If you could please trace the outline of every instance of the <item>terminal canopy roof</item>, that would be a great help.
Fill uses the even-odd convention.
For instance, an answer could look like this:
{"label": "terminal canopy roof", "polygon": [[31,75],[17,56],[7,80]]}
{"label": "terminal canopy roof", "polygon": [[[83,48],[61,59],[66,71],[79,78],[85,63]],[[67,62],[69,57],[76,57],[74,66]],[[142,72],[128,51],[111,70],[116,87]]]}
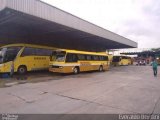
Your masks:
{"label": "terminal canopy roof", "polygon": [[160,50],[156,51],[153,51],[149,50],[151,51],[147,51],[137,52],[130,52],[120,53],[123,54],[128,55],[132,55],[145,56],[159,56],[160,58]]}
{"label": "terminal canopy roof", "polygon": [[107,49],[128,48],[137,47],[137,43],[130,40],[121,36],[111,32],[79,18],[57,8],[47,4],[39,0],[0,0],[0,45],[15,43],[26,43],[33,44],[46,45],[61,48],[82,50],[93,51],[103,51]]}

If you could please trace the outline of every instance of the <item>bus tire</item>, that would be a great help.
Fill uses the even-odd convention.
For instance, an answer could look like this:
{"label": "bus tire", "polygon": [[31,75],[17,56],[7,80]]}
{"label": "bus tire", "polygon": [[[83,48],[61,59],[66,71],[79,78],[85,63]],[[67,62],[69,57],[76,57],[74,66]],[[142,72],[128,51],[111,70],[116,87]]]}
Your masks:
{"label": "bus tire", "polygon": [[79,72],[79,67],[74,67],[73,72],[74,74],[78,74]]}
{"label": "bus tire", "polygon": [[102,64],[99,68],[99,72],[102,72],[103,71],[103,67]]}
{"label": "bus tire", "polygon": [[26,73],[27,71],[27,67],[23,65],[22,65],[18,67],[18,74],[22,74],[21,75]]}

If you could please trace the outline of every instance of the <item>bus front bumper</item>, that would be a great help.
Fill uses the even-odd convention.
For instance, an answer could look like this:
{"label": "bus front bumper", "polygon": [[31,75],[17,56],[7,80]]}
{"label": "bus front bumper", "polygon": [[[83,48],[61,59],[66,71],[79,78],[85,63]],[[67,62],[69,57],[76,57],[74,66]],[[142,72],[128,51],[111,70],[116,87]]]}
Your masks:
{"label": "bus front bumper", "polygon": [[50,67],[49,70],[50,72],[61,73],[72,73],[73,71],[73,66],[70,66],[64,67],[61,66],[56,68]]}
{"label": "bus front bumper", "polygon": [[50,73],[51,72],[60,73],[65,73],[64,69],[62,68],[49,68]]}

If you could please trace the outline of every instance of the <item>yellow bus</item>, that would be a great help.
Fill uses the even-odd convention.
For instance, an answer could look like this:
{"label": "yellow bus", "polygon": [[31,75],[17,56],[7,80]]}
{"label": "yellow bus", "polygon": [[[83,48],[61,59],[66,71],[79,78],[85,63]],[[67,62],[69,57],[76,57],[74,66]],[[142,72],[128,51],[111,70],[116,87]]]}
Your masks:
{"label": "yellow bus", "polygon": [[53,51],[50,63],[50,67],[49,70],[50,72],[65,73],[71,73],[78,74],[79,72],[86,71],[90,71],[97,70],[101,71],[108,70],[109,68],[109,63],[107,54],[103,53],[89,52],[80,51],[72,50],[55,50],[57,51]]}
{"label": "yellow bus", "polygon": [[132,63],[132,58],[127,56],[113,56],[112,63],[112,65],[117,66],[122,65],[120,66],[127,65],[131,65]]}
{"label": "yellow bus", "polygon": [[18,72],[19,74],[23,74],[27,72],[28,71],[40,70],[44,69],[48,69],[49,67],[50,56],[53,50],[55,50],[55,48],[50,47],[42,46],[27,44],[12,44],[8,45],[0,47],[0,73],[10,73],[12,69],[13,72]]}

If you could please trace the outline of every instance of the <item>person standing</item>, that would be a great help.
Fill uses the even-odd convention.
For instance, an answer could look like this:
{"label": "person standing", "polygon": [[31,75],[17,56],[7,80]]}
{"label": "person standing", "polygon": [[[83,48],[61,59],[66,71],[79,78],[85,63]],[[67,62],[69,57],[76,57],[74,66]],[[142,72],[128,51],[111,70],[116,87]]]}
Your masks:
{"label": "person standing", "polygon": [[152,64],[153,72],[155,77],[157,77],[157,73],[158,65],[156,60],[155,58]]}

